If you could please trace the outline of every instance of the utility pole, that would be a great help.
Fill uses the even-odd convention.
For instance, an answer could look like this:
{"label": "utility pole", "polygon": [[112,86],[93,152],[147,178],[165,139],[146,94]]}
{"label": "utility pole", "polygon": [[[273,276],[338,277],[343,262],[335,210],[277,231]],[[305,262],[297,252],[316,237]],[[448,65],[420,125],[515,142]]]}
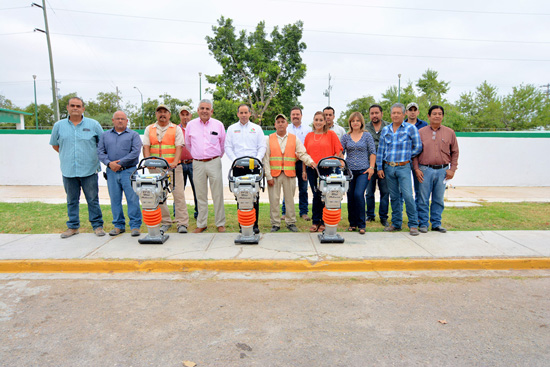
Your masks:
{"label": "utility pole", "polygon": [[34,98],[35,112],[35,116],[36,130],[38,130],[38,119],[37,102],[36,85],[36,80],[37,76],[35,75],[33,75],[34,89]]}
{"label": "utility pole", "polygon": [[60,115],[57,96],[56,93],[55,77],[54,73],[54,69],[52,51],[50,37],[49,27],[47,19],[47,14],[45,0],[42,0],[42,6],[33,2],[31,6],[36,6],[42,8],[44,17],[46,31],[36,28],[35,27],[35,31],[39,31],[46,34],[48,49],[50,65],[51,80],[52,88],[52,94],[54,111],[56,120],[60,120]]}
{"label": "utility pole", "polygon": [[542,88],[546,88],[546,95],[547,99],[549,98],[550,94],[550,83],[549,83],[545,85],[541,85],[540,87]]}
{"label": "utility pole", "polygon": [[117,109],[120,109],[119,96],[119,89],[117,85],[116,88],[116,92],[117,100],[116,98]]}
{"label": "utility pole", "polygon": [[199,103],[200,101],[201,99],[202,101],[202,72],[199,72]]}
{"label": "utility pole", "polygon": [[398,85],[398,103],[400,103],[400,93],[401,89],[400,86],[401,74],[398,74],[398,80],[399,78]]}
{"label": "utility pole", "polygon": [[328,106],[330,106],[330,96],[332,88],[331,81],[331,76],[329,72],[328,81],[328,87],[323,94],[326,97],[328,97]]}

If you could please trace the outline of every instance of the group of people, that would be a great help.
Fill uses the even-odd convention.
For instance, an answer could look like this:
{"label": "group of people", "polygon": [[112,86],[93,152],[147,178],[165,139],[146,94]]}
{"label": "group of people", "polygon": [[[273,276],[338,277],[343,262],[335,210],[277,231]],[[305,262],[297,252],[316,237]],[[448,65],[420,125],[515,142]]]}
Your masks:
{"label": "group of people", "polygon": [[[178,233],[188,233],[189,221],[184,188],[188,181],[191,185],[194,198],[195,234],[207,230],[208,208],[208,185],[213,199],[216,231],[225,232],[225,216],[221,157],[226,154],[231,161],[239,157],[250,156],[262,162],[268,186],[270,209],[271,233],[280,230],[282,219],[290,231],[297,232],[294,196],[297,185],[299,190],[299,215],[303,220],[312,221],[311,232],[324,231],[323,202],[317,186],[318,176],[316,166],[321,159],[332,156],[345,158],[353,174],[348,193],[349,230],[364,234],[366,222],[374,221],[374,194],[377,182],[380,193],[379,219],[389,232],[401,230],[404,200],[412,236],[427,231],[430,220],[433,230],[444,232],[441,222],[445,185],[444,180],[452,178],[457,167],[458,149],[454,132],[441,124],[444,114],[443,106],[432,106],[428,112],[430,125],[418,119],[418,106],[415,102],[408,105],[396,104],[391,109],[392,123],[383,122],[381,105],[372,105],[369,110],[370,121],[366,124],[362,114],[356,111],[348,117],[348,131],[334,123],[335,111],[331,106],[314,114],[312,126],[302,125],[302,111],[298,106],[290,110],[290,123],[284,114],[277,114],[274,133],[266,137],[261,127],[250,121],[250,107],[243,103],[237,110],[238,121],[225,130],[223,123],[213,118],[213,103],[207,99],[201,100],[197,110],[198,118],[192,119],[192,110],[186,105],[179,109],[180,125],[170,122],[171,112],[167,105],[159,105],[156,109],[156,122],[146,127],[142,141],[138,133],[128,128],[128,118],[122,110],[113,114],[113,128],[104,132],[97,121],[84,117],[85,106],[82,99],[75,97],[70,99],[67,107],[68,117],[57,122],[53,127],[50,143],[59,154],[68,210],[67,230],[60,235],[63,239],[79,233],[79,197],[82,189],[88,203],[89,219],[96,235],[104,236],[102,213],[99,206],[98,177],[101,161],[105,166],[114,227],[108,235],[115,236],[127,230],[122,205],[122,192],[126,198],[131,236],[139,236],[142,222],[139,200],[131,186],[130,176],[136,168],[141,152],[144,158],[152,156],[164,158],[169,163],[174,203],[174,222],[166,203],[161,206],[162,217],[161,230],[167,231],[175,221]],[[235,167],[237,175],[258,172],[257,168]],[[309,215],[308,181],[313,193],[311,219]],[[259,233],[258,221],[259,203],[255,201],[256,217],[254,232]],[[392,225],[388,224],[389,197],[392,204]],[[283,198],[281,215],[281,189]],[[430,195],[433,203],[429,209]]]}

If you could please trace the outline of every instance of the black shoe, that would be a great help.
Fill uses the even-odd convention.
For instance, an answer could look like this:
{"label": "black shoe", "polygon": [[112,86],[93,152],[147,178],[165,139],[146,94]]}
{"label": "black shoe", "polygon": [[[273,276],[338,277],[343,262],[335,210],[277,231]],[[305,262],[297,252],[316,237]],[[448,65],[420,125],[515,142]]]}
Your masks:
{"label": "black shoe", "polygon": [[381,223],[384,227],[388,227],[389,225],[388,221],[384,219],[381,219]]}
{"label": "black shoe", "polygon": [[375,218],[373,217],[367,217],[366,220],[366,222],[374,222],[375,220]]}
{"label": "black shoe", "polygon": [[287,224],[287,229],[291,231],[292,232],[298,232],[298,229],[295,224],[289,224],[288,226]]}
{"label": "black shoe", "polygon": [[254,226],[253,228],[253,232],[256,234],[259,234],[260,232],[259,228],[258,226]]}
{"label": "black shoe", "polygon": [[271,231],[272,232],[276,232],[280,230],[280,227],[278,226],[272,226]]}
{"label": "black shoe", "polygon": [[441,233],[445,233],[448,231],[445,228],[440,226],[441,227],[432,227],[432,231],[436,231]]}

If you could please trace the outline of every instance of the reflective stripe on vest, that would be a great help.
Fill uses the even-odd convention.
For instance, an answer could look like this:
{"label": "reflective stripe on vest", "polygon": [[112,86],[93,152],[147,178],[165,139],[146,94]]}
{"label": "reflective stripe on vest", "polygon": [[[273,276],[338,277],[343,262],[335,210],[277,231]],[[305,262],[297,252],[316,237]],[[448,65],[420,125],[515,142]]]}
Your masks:
{"label": "reflective stripe on vest", "polygon": [[[172,163],[175,158],[176,146],[175,147],[176,129],[177,127],[174,125],[168,127],[163,136],[162,141],[159,142],[157,136],[157,127],[153,125],[149,130],[150,148],[150,152],[151,156],[154,156],[164,158],[168,163]],[[173,144],[166,144],[171,143]]]}
{"label": "reflective stripe on vest", "polygon": [[295,164],[297,160],[295,153],[296,147],[296,136],[288,133],[284,156],[281,150],[276,133],[269,135],[270,155],[269,159],[272,177],[278,177],[283,172],[288,177],[296,177]]}

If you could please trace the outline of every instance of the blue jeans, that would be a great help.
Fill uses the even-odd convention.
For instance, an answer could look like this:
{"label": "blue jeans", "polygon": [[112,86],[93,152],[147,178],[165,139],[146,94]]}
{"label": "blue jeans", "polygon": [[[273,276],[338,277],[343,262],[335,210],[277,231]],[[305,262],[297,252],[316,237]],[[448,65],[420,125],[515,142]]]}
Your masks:
{"label": "blue jeans", "polygon": [[101,209],[99,205],[98,186],[98,175],[96,173],[86,177],[67,177],[63,176],[63,183],[67,198],[67,206],[68,216],[67,227],[71,229],[77,229],[80,227],[79,211],[79,203],[81,188],[84,193],[88,206],[89,220],[93,228],[103,227],[103,222]]}
{"label": "blue jeans", "polygon": [[[299,196],[299,216],[306,215],[308,214],[308,193],[307,188],[308,182],[307,180],[303,180],[302,176],[303,170],[303,162],[298,160],[296,163],[296,177],[298,182]],[[282,209],[282,215],[285,215],[286,211],[285,202],[283,198]]]}
{"label": "blue jeans", "polygon": [[[431,221],[432,228],[436,228],[441,226],[442,213],[444,209],[444,203],[445,185],[443,182],[446,175],[446,169],[433,169],[427,166],[420,165],[419,167],[425,176],[423,182],[419,184],[419,192],[420,190],[418,209],[419,225],[422,227],[428,227],[428,221]],[[431,196],[431,208],[430,205],[430,194]]]}
{"label": "blue jeans", "polygon": [[362,173],[366,170],[352,170],[353,177],[349,184],[349,189],[347,194],[348,198],[348,219],[351,227],[365,228],[366,224],[365,211],[365,191],[369,182],[368,173]]}
{"label": "blue jeans", "polygon": [[407,165],[392,167],[384,163],[384,171],[389,190],[392,209],[392,223],[394,227],[401,228],[403,220],[402,217],[403,205],[402,207],[401,196],[405,202],[409,228],[418,227],[418,219],[415,202],[413,196],[411,169],[410,162]]}
{"label": "blue jeans", "polygon": [[386,179],[380,179],[377,174],[377,170],[375,170],[374,174],[371,179],[368,183],[367,190],[365,198],[367,207],[366,214],[367,218],[375,218],[375,198],[376,184],[378,181],[378,186],[380,193],[379,216],[380,220],[388,220],[389,204],[389,190],[387,184]]}
{"label": "blue jeans", "polygon": [[134,167],[121,171],[115,172],[108,168],[107,169],[107,183],[111,204],[111,209],[113,216],[113,224],[116,228],[125,229],[125,220],[122,202],[122,195],[123,191],[126,198],[130,229],[141,228],[142,220],[142,214],[140,208],[139,198],[132,188],[130,177],[136,168]]}
{"label": "blue jeans", "polygon": [[[324,205],[322,198],[321,191],[317,189],[318,182],[318,177],[317,172],[314,168],[306,167],[307,176],[311,189],[313,193],[312,214],[312,223],[316,225],[325,224],[322,217]],[[325,176],[327,174],[332,170],[328,169],[319,169],[320,173]]]}
{"label": "blue jeans", "polygon": [[[184,164],[186,163],[180,163],[180,164],[182,168],[183,178],[184,188],[185,188],[188,178],[191,185],[194,199],[194,218],[196,219],[198,215],[198,208],[196,196],[195,192],[195,188],[193,180],[193,165],[191,161],[191,163]],[[175,203],[173,207],[174,217],[175,215]]]}

